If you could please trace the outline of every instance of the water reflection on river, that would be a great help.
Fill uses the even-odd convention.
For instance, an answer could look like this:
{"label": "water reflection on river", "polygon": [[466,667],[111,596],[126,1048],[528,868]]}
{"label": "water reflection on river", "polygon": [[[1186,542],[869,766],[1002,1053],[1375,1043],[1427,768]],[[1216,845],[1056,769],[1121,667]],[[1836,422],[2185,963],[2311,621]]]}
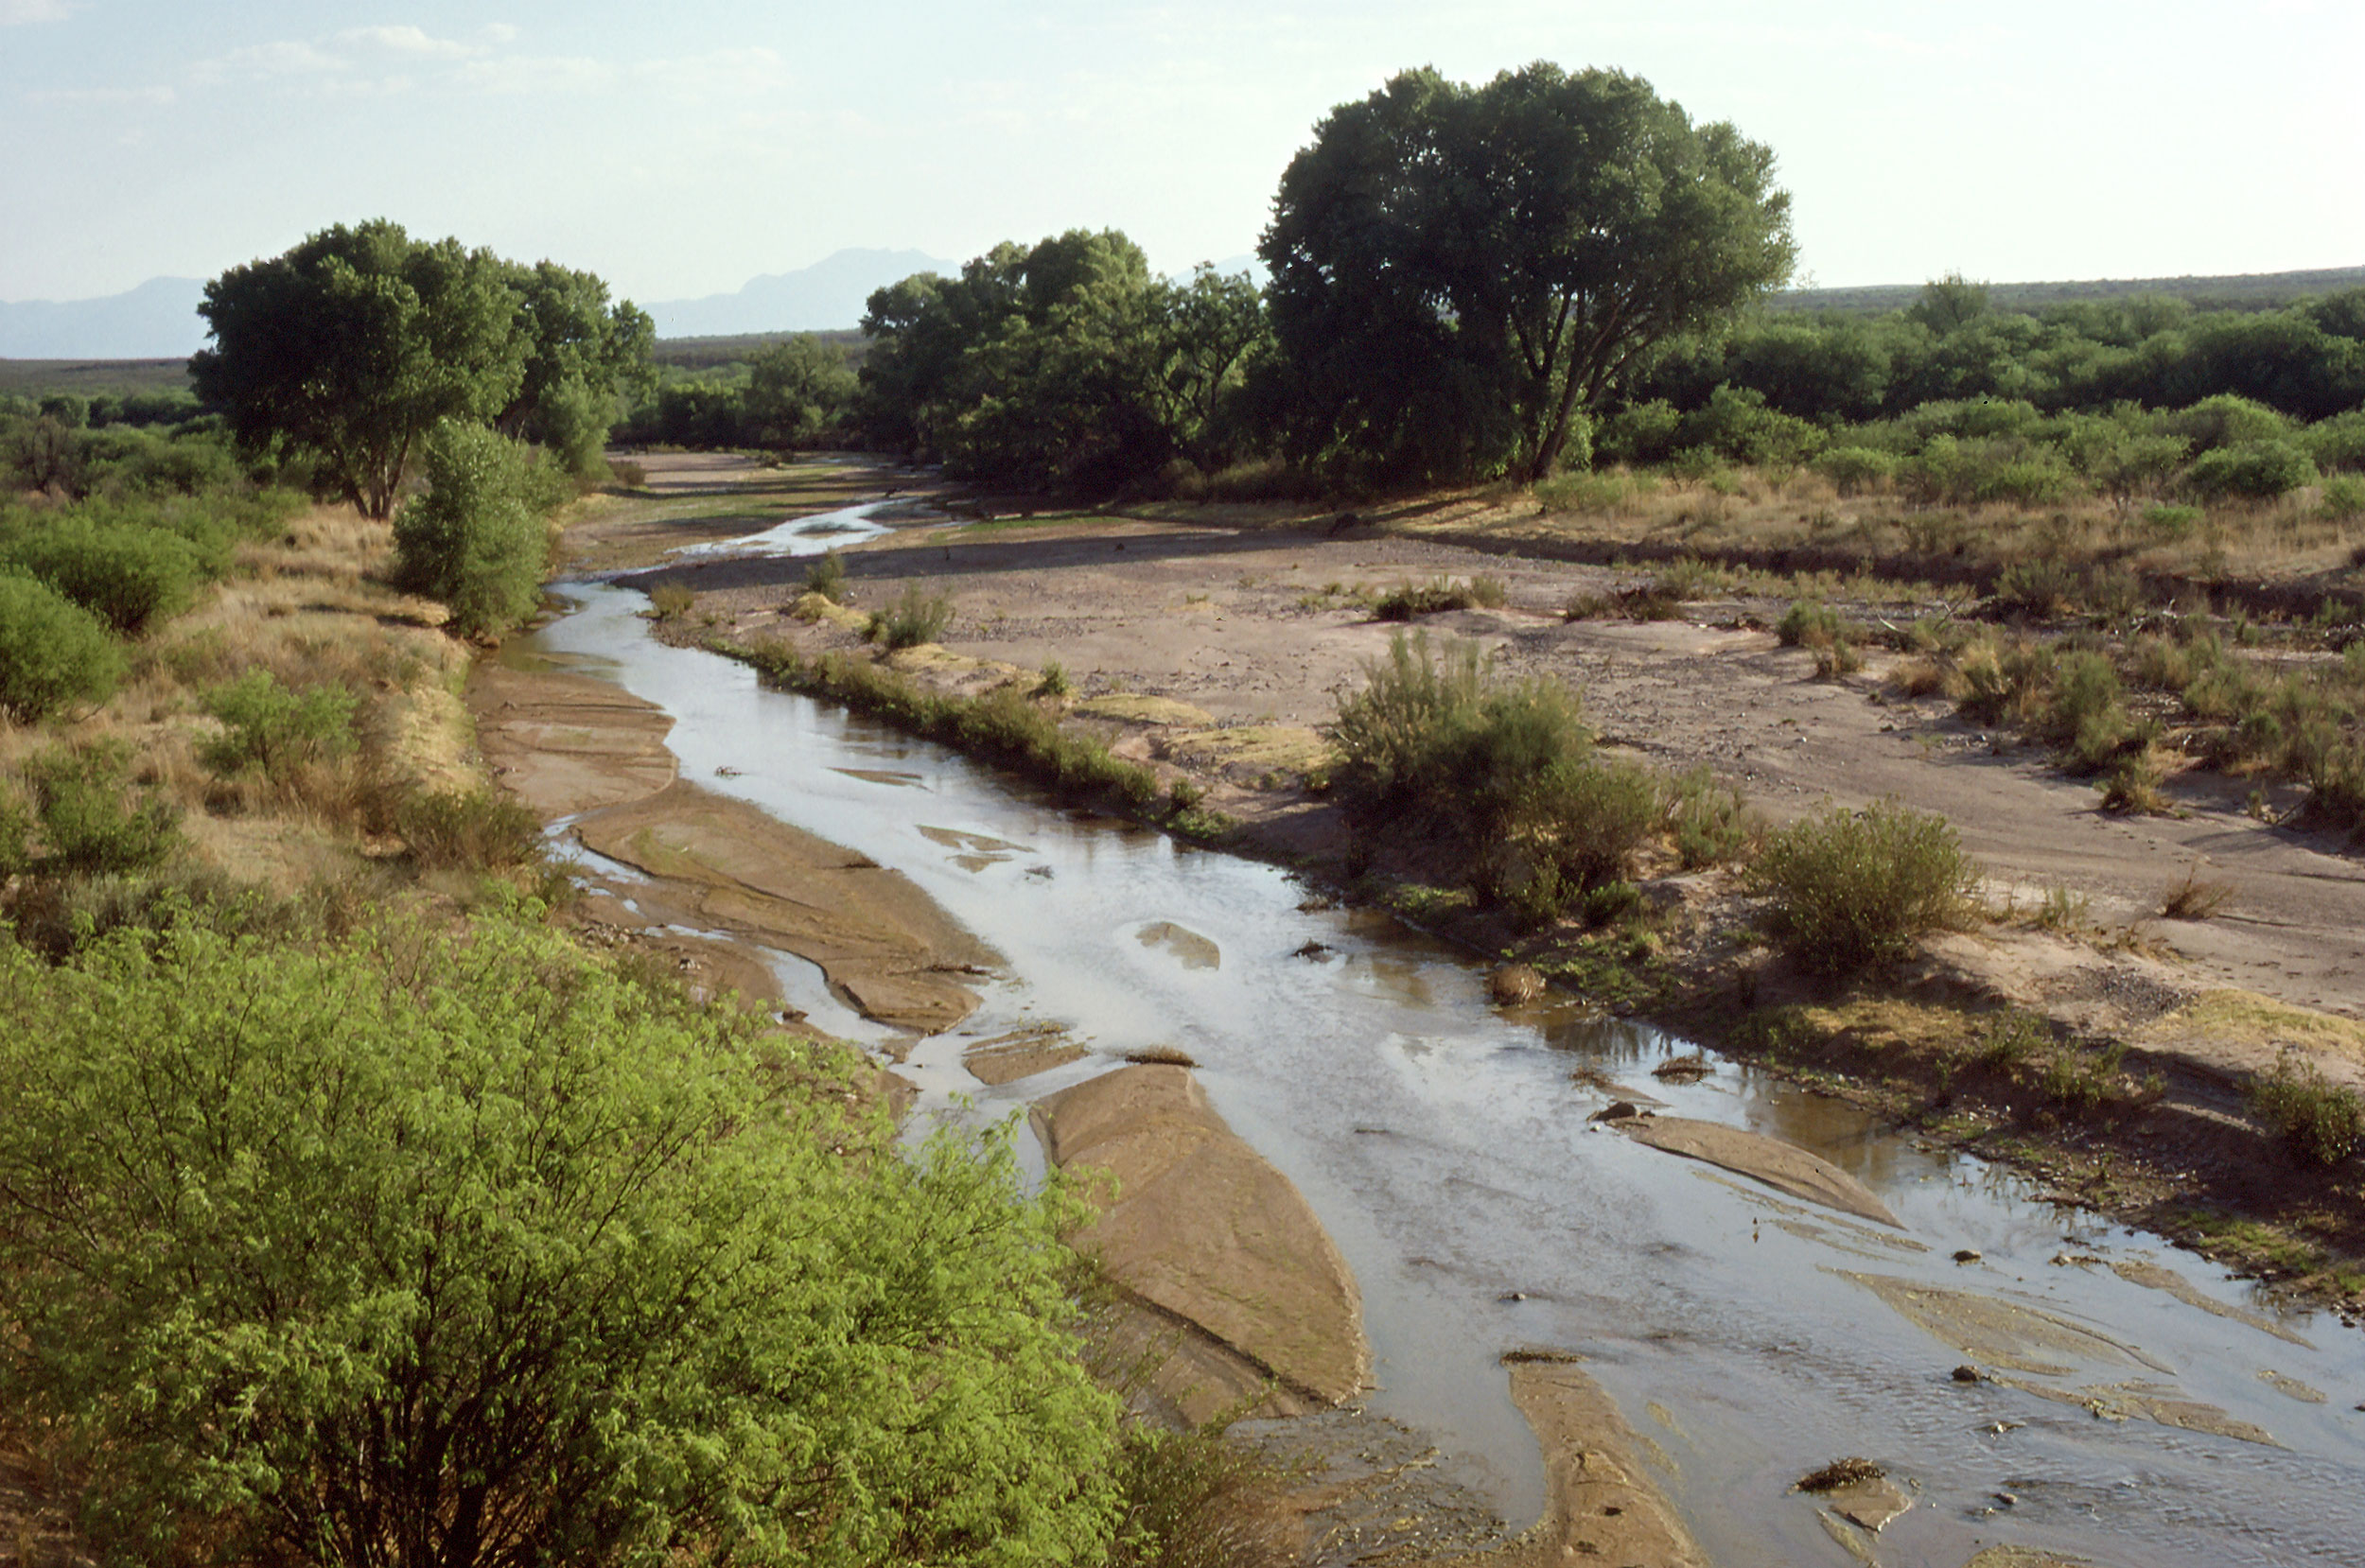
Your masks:
{"label": "water reflection on river", "polygon": [[[1189,1052],[1221,1114],[1305,1191],[1359,1275],[1382,1386],[1374,1405],[1434,1434],[1461,1471],[1517,1518],[1542,1502],[1534,1446],[1506,1395],[1496,1357],[1522,1345],[1576,1349],[1669,1462],[1660,1476],[1718,1562],[1844,1562],[1790,1482],[1838,1455],[1868,1454],[1920,1488],[1919,1505],[1880,1538],[1883,1562],[1955,1568],[1983,1544],[2010,1540],[2122,1564],[2365,1563],[2365,1351],[2330,1320],[2295,1319],[2304,1349],[2058,1256],[2158,1259],[2224,1303],[2255,1310],[2246,1292],[2158,1243],[2036,1200],[2017,1177],[1900,1139],[1851,1108],[1724,1063],[1689,1086],[1646,1077],[1683,1044],[1567,1001],[1501,1012],[1466,958],[1368,912],[1301,909],[1305,892],[1275,868],[1180,846],[1158,834],[1060,809],[955,756],[758,684],[743,666],[646,639],[635,593],[588,584],[567,589],[583,605],[518,652],[587,667],[674,713],[684,775],[902,870],[1006,954],[1010,967],[962,1037],[1049,1019],[1102,1054],[993,1090],[959,1069],[960,1036],[924,1042],[909,1067],[939,1112],[959,1093],[989,1116],[1106,1068],[1108,1055],[1157,1044]],[[1961,1354],[1892,1312],[1849,1272],[1987,1293],[2095,1323],[2174,1370],[2079,1365],[2053,1382],[2068,1388],[2148,1376],[2274,1433],[2287,1450],[2091,1413],[2007,1388],[1950,1381]],[[1579,1066],[1646,1088],[1682,1114],[1743,1125],[1812,1147],[1873,1187],[1905,1222],[1915,1250],[1901,1250],[1735,1178],[1587,1125],[1604,1095],[1571,1076]],[[1139,938],[1161,922],[1217,947],[1220,963],[1184,962],[1190,941]],[[2324,1405],[2289,1400],[2261,1377],[2271,1369],[2332,1393]]]}

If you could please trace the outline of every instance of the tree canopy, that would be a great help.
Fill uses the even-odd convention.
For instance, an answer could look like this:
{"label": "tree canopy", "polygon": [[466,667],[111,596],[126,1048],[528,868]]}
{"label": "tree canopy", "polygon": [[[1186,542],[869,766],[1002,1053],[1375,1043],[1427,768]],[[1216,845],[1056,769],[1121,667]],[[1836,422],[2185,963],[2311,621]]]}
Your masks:
{"label": "tree canopy", "polygon": [[745,1020],[620,978],[540,926],[497,912],[454,933],[402,921],[310,950],[183,922],[162,933],[118,931],[57,969],[0,942],[0,1398],[68,1442],[63,1459],[87,1477],[85,1528],[119,1560],[329,1562],[370,1568],[521,1568],[677,1561],[994,1564],[1097,1560],[1114,1524],[1113,1405],[1077,1363],[1061,1201],[1026,1198],[1005,1134],[940,1138],[904,1156],[885,1121],[850,1111],[841,1048],[759,1038]]}
{"label": "tree canopy", "polygon": [[865,434],[879,444],[942,458],[949,473],[1061,490],[1107,493],[1146,479],[1178,455],[1204,466],[1221,465],[1248,436],[1235,411],[1249,364],[1267,337],[1260,301],[1249,280],[1201,270],[1184,286],[1153,275],[1140,248],[1120,232],[1074,230],[1025,247],[1006,242],[965,265],[957,278],[920,274],[873,294],[862,326],[874,344],[861,370]]}
{"label": "tree canopy", "polygon": [[600,279],[545,263],[528,270],[452,240],[415,241],[398,225],[382,219],[324,230],[280,256],[232,269],[208,284],[200,312],[209,322],[213,345],[191,357],[191,375],[201,398],[224,409],[242,444],[257,450],[282,446],[308,456],[336,489],[370,517],[389,516],[416,444],[441,420],[491,424],[539,436],[574,459],[605,434],[616,390],[647,361],[648,319],[627,303],[608,307]]}
{"label": "tree canopy", "polygon": [[1293,377],[1292,444],[1300,453],[1398,478],[1465,477],[1508,470],[1533,479],[1556,464],[1576,418],[1599,403],[1640,353],[1669,339],[1703,328],[1786,280],[1794,259],[1787,195],[1773,185],[1773,154],[1723,122],[1699,126],[1638,78],[1615,71],[1567,72],[1542,61],[1472,88],[1425,69],[1400,75],[1363,100],[1336,108],[1286,170],[1260,252],[1272,272],[1268,297],[1275,333]]}

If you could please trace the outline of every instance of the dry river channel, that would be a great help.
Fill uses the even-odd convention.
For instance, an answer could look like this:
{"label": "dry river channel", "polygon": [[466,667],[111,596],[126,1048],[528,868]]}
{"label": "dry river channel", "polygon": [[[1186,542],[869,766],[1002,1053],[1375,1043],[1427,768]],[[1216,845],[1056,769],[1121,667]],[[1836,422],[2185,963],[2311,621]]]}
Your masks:
{"label": "dry river channel", "polygon": [[[1359,1284],[1372,1385],[1357,1402],[1446,1493],[1479,1499],[1516,1529],[1546,1507],[1546,1465],[1512,1392],[1506,1356],[1571,1354],[1623,1412],[1647,1471],[1713,1563],[2032,1564],[2057,1559],[2143,1568],[2365,1562],[2365,1341],[2329,1317],[2287,1313],[2163,1242],[2047,1200],[2018,1176],[1918,1143],[1833,1101],[1712,1057],[1693,1079],[1652,1075],[1690,1044],[1559,994],[1515,1008],[1490,1002],[1483,966],[1378,914],[1329,907],[1284,871],[1069,810],[959,756],[761,684],[745,665],[647,636],[641,594],[603,582],[558,584],[572,610],[504,652],[503,663],[602,679],[663,710],[681,777],[902,874],[990,950],[974,1014],[917,1042],[864,1017],[809,964],[767,953],[791,1002],[831,1032],[902,1051],[920,1097],[913,1118],[998,1119],[1159,1049],[1186,1054],[1213,1110],[1302,1193]],[[1588,1120],[1619,1096],[1803,1146],[1860,1181],[1899,1222],[1894,1228],[1800,1198]],[[1876,1535],[1841,1522],[1793,1483],[1842,1455],[1877,1460],[1913,1505]],[[964,1047],[1047,1024],[1085,1050],[1048,1071],[991,1085],[963,1068]],[[802,552],[845,537],[786,529],[748,548]],[[1355,1560],[1351,1533],[1335,1534],[1324,1560]],[[598,862],[630,899],[630,870]]]}

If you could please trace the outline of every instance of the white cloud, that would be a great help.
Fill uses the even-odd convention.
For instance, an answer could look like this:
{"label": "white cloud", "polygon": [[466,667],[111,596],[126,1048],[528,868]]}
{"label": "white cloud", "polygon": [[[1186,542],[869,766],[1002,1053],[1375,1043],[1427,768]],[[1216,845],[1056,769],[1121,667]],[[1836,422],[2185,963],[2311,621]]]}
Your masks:
{"label": "white cloud", "polygon": [[340,42],[367,45],[389,52],[429,59],[466,59],[486,53],[486,46],[436,38],[413,25],[364,26],[347,29],[336,35]]}
{"label": "white cloud", "polygon": [[227,75],[264,77],[331,74],[350,70],[350,62],[306,41],[283,41],[236,48],[218,60],[201,63],[196,68],[201,79],[217,80]]}
{"label": "white cloud", "polygon": [[491,23],[483,26],[479,31],[491,43],[497,44],[514,42],[521,33],[517,26],[503,23]]}
{"label": "white cloud", "polygon": [[769,47],[755,46],[716,51],[702,55],[641,61],[633,67],[633,76],[670,91],[703,95],[776,92],[791,85],[791,75],[781,57]]}
{"label": "white cloud", "polygon": [[487,94],[506,96],[592,91],[611,86],[618,77],[614,68],[602,61],[581,57],[543,56],[502,56],[465,61],[453,74],[452,80],[461,87]]}
{"label": "white cloud", "polygon": [[0,26],[64,20],[74,8],[65,0],[0,0]]}

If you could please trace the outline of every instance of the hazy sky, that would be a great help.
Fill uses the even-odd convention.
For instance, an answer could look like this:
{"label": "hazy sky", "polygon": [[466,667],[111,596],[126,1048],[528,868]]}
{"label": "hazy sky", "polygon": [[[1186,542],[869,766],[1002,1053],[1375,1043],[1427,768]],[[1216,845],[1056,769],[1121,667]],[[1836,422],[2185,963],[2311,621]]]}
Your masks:
{"label": "hazy sky", "polygon": [[1073,226],[1122,227],[1167,271],[1253,250],[1281,169],[1325,111],[1414,64],[1474,80],[1535,59],[1627,68],[1702,119],[1727,119],[1774,148],[1793,200],[1805,280],[1828,286],[1917,281],[1953,269],[1995,281],[2280,270],[2365,264],[2365,5],[2356,0],[1990,0],[1987,5],[1723,0],[1230,0],[1195,4],[669,0],[664,4],[300,0],[0,0],[0,300],[115,293],[153,275],[208,276],[335,222],[387,215],[418,232],[589,269],[642,301],[716,293],[851,246],[919,249],[951,259]]}

